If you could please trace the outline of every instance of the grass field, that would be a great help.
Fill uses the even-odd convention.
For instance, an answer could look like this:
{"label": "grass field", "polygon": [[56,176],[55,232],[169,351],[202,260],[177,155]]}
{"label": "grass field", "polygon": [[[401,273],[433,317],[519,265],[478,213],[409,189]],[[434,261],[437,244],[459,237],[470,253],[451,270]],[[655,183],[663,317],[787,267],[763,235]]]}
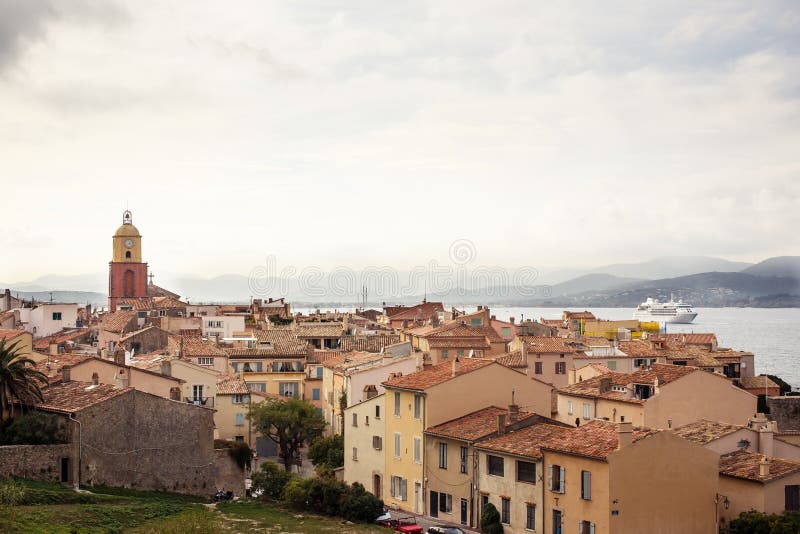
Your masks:
{"label": "grass field", "polygon": [[347,524],[338,519],[288,511],[274,504],[254,501],[241,501],[211,505],[193,497],[157,492],[141,492],[116,488],[92,488],[90,493],[78,493],[62,485],[28,481],[14,481],[11,493],[7,482],[0,482],[0,496],[14,494],[19,505],[0,505],[0,532],[26,534],[30,533],[85,534],[105,533],[174,534],[250,533],[254,532],[304,534],[335,532],[358,534],[375,533],[387,534],[390,530],[371,525]]}

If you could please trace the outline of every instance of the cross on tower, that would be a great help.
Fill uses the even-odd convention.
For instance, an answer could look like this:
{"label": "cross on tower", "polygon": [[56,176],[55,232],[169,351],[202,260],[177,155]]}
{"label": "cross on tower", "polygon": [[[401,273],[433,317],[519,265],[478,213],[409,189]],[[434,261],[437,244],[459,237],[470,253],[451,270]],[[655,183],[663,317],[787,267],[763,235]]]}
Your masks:
{"label": "cross on tower", "polygon": [[154,274],[152,272],[148,274],[149,281],[149,285],[153,285],[153,278]]}

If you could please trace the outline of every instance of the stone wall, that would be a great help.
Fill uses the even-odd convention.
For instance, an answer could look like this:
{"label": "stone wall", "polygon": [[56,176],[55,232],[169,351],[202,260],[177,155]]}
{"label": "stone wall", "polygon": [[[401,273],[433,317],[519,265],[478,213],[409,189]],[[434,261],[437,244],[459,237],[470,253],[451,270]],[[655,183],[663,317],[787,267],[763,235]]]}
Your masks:
{"label": "stone wall", "polygon": [[4,478],[13,477],[55,482],[61,481],[61,464],[62,458],[72,458],[72,446],[68,444],[57,444],[55,445],[22,445],[0,446],[0,479]]}
{"label": "stone wall", "polygon": [[213,411],[205,408],[166,399],[139,391],[134,390],[80,411],[77,416],[81,423],[81,459],[80,482],[86,485],[120,486],[135,489],[167,491],[206,496],[214,494],[216,480],[215,453],[213,446]]}
{"label": "stone wall", "polygon": [[233,492],[234,496],[241,497],[245,497],[245,473],[231,456],[228,449],[215,449],[215,488]]}
{"label": "stone wall", "polygon": [[800,430],[800,396],[795,396],[789,397],[786,396],[782,397],[767,397],[767,403],[769,410],[769,418],[777,422],[779,431],[794,430]]}

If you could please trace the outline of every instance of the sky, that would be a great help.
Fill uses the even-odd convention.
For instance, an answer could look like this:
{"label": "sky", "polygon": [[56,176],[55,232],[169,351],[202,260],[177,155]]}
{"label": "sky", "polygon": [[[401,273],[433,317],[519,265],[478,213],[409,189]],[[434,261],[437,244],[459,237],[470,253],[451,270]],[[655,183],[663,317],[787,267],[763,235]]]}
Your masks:
{"label": "sky", "polygon": [[0,0],[0,203],[2,207],[0,281],[26,281],[48,273],[75,274],[104,271],[111,255],[111,237],[127,207],[143,236],[144,255],[152,270],[205,276],[250,272],[272,255],[280,266],[355,267],[391,265],[400,268],[451,259],[454,244],[467,243],[474,264],[582,267],[672,255],[709,255],[750,262],[800,252],[800,5],[796,1],[730,2],[559,2],[443,0],[402,2],[293,0],[244,2]]}

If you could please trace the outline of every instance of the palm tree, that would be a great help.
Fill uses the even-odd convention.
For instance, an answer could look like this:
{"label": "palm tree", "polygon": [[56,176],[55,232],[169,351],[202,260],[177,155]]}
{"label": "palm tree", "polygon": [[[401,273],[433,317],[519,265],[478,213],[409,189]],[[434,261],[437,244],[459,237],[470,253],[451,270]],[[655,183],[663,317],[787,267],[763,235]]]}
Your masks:
{"label": "palm tree", "polygon": [[35,362],[29,358],[19,356],[20,348],[17,341],[6,347],[6,339],[0,339],[0,426],[5,426],[14,416],[15,405],[19,402],[29,403],[35,401],[43,402],[43,395],[41,391],[41,385],[48,381],[45,374],[35,369]]}

